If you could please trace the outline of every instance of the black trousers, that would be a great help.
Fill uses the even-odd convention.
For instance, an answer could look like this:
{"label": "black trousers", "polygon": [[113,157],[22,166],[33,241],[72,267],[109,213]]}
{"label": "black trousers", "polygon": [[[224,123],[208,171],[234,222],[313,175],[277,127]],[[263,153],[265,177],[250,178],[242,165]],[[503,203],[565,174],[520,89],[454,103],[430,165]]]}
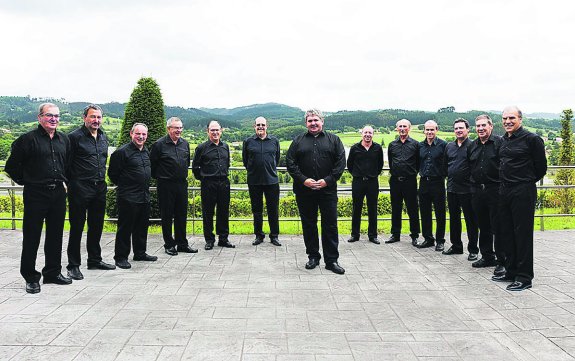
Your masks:
{"label": "black trousers", "polygon": [[67,249],[68,263],[67,269],[81,266],[81,240],[84,227],[87,218],[88,227],[86,244],[88,256],[87,263],[94,264],[102,262],[100,241],[103,229],[105,214],[106,198],[107,186],[105,182],[96,182],[74,181],[69,183],[68,192],[68,199],[70,231]]}
{"label": "black trousers", "polygon": [[[66,209],[66,192],[62,184],[53,189],[49,189],[45,186],[36,186],[28,185],[24,186],[23,195],[24,212],[23,221],[23,239],[20,272],[26,282],[38,282],[42,276],[47,277],[57,277],[61,271],[61,265],[63,233]],[[45,265],[41,273],[35,269],[38,250],[44,221],[46,226],[44,243]]]}
{"label": "black trousers", "polygon": [[132,244],[134,256],[140,256],[146,253],[148,228],[149,224],[150,203],[132,203],[118,198],[118,226],[116,234],[115,247],[115,254],[114,258],[116,261],[128,259]]}
{"label": "black trousers", "polygon": [[[158,202],[160,210],[162,233],[164,242],[164,248],[170,248],[176,246],[187,246],[188,242],[186,235],[186,226],[188,206],[188,199],[187,184],[186,180],[174,181],[159,180],[157,186],[158,198]],[[173,223],[173,237],[172,234],[172,221]]]}
{"label": "black trousers", "polygon": [[480,187],[475,185],[472,197],[472,204],[474,212],[477,218],[477,222],[479,230],[479,247],[482,257],[488,260],[492,260],[497,258],[498,264],[504,265],[505,257],[504,249],[501,240],[499,229],[498,205],[499,195],[499,184],[490,184]]}
{"label": "black trousers", "polygon": [[338,244],[339,244],[337,222],[337,205],[338,199],[336,191],[328,192],[320,190],[318,191],[308,191],[296,194],[296,200],[301,219],[304,242],[306,247],[306,253],[310,259],[322,259],[319,252],[318,213],[318,208],[321,213],[321,223],[322,233],[321,237],[324,259],[326,264],[335,262],[339,259]]}
{"label": "black trousers", "polygon": [[394,236],[399,237],[401,233],[402,223],[402,218],[403,202],[405,202],[409,219],[411,237],[418,237],[420,232],[418,204],[417,197],[417,180],[415,176],[411,177],[401,178],[392,176],[389,181],[390,185],[390,194],[392,210],[392,219],[391,234]]}
{"label": "black trousers", "polygon": [[514,185],[502,185],[500,189],[499,198],[500,232],[506,255],[506,264],[507,274],[519,281],[530,281],[534,278],[533,263],[533,237],[534,217],[537,194],[536,184],[530,183],[525,183]]}
{"label": "black trousers", "polygon": [[[446,216],[446,196],[445,183],[444,179],[440,179],[428,180],[422,177],[420,178],[419,193],[419,203],[421,219],[422,234],[425,240],[440,243],[445,243]],[[435,212],[436,224],[436,234],[433,238],[432,223],[432,206]]]}
{"label": "black trousers", "polygon": [[478,242],[478,230],[476,220],[471,201],[471,193],[463,194],[459,194],[448,192],[447,195],[448,203],[448,207],[450,215],[450,240],[454,249],[463,250],[463,245],[461,237],[462,229],[461,214],[462,210],[467,228],[468,244],[467,249],[469,253],[479,253]]}
{"label": "black trousers", "polygon": [[213,232],[213,218],[216,209],[216,231],[219,241],[224,241],[228,239],[229,231],[229,216],[230,194],[230,184],[227,178],[221,179],[203,179],[201,183],[201,196],[202,206],[203,228],[204,238],[207,243],[215,243],[215,236]]}
{"label": "black trousers", "polygon": [[266,236],[263,232],[263,197],[265,194],[266,203],[266,207],[268,215],[268,221],[270,229],[270,239],[279,237],[279,201],[280,189],[279,184],[271,184],[269,185],[248,185],[252,211],[254,219],[254,233],[257,239],[262,239]]}
{"label": "black trousers", "polygon": [[365,180],[361,177],[354,177],[352,183],[352,197],[353,201],[352,222],[351,236],[354,238],[359,238],[360,232],[361,218],[364,198],[366,198],[368,213],[368,239],[377,238],[377,208],[379,188],[379,183],[377,178],[370,178]]}

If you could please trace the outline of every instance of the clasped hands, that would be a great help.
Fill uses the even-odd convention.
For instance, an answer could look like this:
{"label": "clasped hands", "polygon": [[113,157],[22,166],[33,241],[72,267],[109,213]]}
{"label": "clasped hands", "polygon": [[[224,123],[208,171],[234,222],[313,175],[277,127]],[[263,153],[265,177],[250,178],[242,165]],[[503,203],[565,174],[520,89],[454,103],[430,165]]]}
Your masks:
{"label": "clasped hands", "polygon": [[319,190],[322,188],[326,187],[327,185],[326,181],[323,179],[317,180],[317,181],[311,178],[309,178],[304,181],[304,185],[309,188],[313,190]]}

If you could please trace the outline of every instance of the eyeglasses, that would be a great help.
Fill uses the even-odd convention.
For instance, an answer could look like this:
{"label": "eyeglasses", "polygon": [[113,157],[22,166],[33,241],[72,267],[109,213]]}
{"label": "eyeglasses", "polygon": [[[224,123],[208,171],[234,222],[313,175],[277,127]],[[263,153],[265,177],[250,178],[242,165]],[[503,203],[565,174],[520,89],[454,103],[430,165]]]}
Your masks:
{"label": "eyeglasses", "polygon": [[502,120],[513,120],[518,119],[514,116],[511,116],[507,117],[502,117]]}
{"label": "eyeglasses", "polygon": [[60,115],[58,114],[45,113],[41,114],[41,115],[47,118],[51,118],[58,119],[60,118]]}

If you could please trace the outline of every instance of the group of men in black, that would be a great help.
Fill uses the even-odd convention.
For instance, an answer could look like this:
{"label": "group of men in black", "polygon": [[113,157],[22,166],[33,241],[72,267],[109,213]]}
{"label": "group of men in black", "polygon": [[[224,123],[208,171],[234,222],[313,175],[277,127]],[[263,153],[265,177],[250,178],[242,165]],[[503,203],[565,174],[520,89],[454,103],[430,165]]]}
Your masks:
{"label": "group of men in black", "polygon": [[[134,261],[156,261],[157,257],[146,253],[150,206],[150,180],[156,178],[165,253],[171,256],[199,251],[190,246],[186,237],[187,201],[187,178],[190,165],[190,145],[182,138],[183,122],[175,116],[167,120],[167,133],[153,144],[150,151],[145,147],[149,128],[143,123],[135,123],[130,131],[131,141],[118,148],[110,157],[108,176],[117,187],[118,225],[116,234],[114,264],[102,261],[100,242],[104,221],[107,187],[105,176],[109,142],[101,128],[103,112],[99,106],[91,104],[84,109],[84,125],[67,135],[57,130],[60,114],[56,104],[45,103],[39,106],[37,129],[24,134],[14,141],[5,170],[15,182],[24,186],[23,244],[20,270],[29,293],[40,293],[40,282],[65,285],[84,278],[81,270],[80,241],[87,218],[87,268],[106,270],[131,268],[128,258],[132,247]],[[522,113],[516,106],[503,111],[504,137],[492,135],[493,123],[487,115],[476,118],[478,139],[472,142],[468,139],[469,123],[463,119],[455,120],[454,129],[457,140],[449,144],[435,136],[439,128],[433,120],[425,123],[426,140],[418,142],[409,137],[410,123],[406,118],[397,122],[399,137],[388,145],[392,215],[391,238],[384,243],[394,243],[400,240],[403,202],[409,215],[412,244],[419,248],[433,247],[445,254],[462,254],[460,211],[464,212],[469,240],[469,260],[477,259],[477,237],[482,258],[474,263],[474,267],[497,266],[492,280],[512,282],[507,290],[522,290],[530,287],[533,276],[533,224],[537,182],[546,173],[546,159],[542,139],[521,127]],[[323,130],[324,117],[321,111],[312,108],[304,116],[307,131],[293,140],[286,155],[287,170],[293,179],[293,187],[300,216],[308,261],[304,268],[313,270],[320,262],[318,215],[321,211],[321,239],[325,268],[339,275],[346,271],[338,264],[337,183],[346,166],[345,150],[339,137]],[[228,145],[221,140],[222,128],[218,121],[210,121],[207,127],[208,140],[197,147],[190,166],[195,178],[200,180],[205,251],[213,249],[217,233],[219,247],[235,248],[229,240],[230,154]],[[265,196],[271,244],[279,247],[279,183],[277,172],[280,156],[279,140],[267,133],[268,125],[265,117],[257,117],[254,123],[255,134],[244,141],[242,151],[254,221],[255,247],[263,242],[263,200]],[[362,128],[362,140],[351,147],[347,165],[352,177],[353,216],[350,242],[359,241],[363,198],[367,199],[369,241],[378,245],[377,230],[378,178],[384,163],[383,148],[373,140],[373,127]],[[70,226],[67,277],[61,273],[61,255],[67,197]],[[445,252],[445,180],[446,176],[452,246]],[[40,274],[35,268],[41,233],[45,221],[45,266]],[[419,241],[419,206],[421,210],[423,241]],[[436,235],[432,235],[432,206],[436,216]],[[418,193],[416,174],[421,174]],[[214,213],[216,217],[216,233],[213,228]]]}

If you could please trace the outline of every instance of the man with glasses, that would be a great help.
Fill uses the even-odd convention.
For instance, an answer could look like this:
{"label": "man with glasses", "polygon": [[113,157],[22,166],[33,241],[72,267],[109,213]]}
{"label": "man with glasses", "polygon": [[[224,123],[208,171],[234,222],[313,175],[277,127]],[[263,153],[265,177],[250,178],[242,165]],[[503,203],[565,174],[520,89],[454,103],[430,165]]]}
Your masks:
{"label": "man with glasses", "polygon": [[270,231],[269,237],[271,243],[275,246],[282,246],[278,239],[279,231],[279,197],[280,193],[279,182],[277,172],[277,167],[280,157],[280,147],[278,139],[267,134],[268,127],[266,118],[262,117],[257,117],[254,123],[255,135],[248,138],[243,142],[242,153],[242,157],[243,163],[247,171],[247,181],[248,185],[252,211],[254,219],[254,229],[255,239],[252,244],[257,246],[263,242],[265,235],[262,230],[263,224],[263,196],[265,195]]}
{"label": "man with glasses", "polygon": [[88,269],[112,270],[116,268],[113,264],[102,262],[100,241],[103,229],[105,213],[107,187],[105,179],[106,169],[106,162],[108,155],[108,139],[101,127],[103,113],[101,107],[90,103],[84,110],[83,114],[84,124],[69,134],[71,149],[69,174],[68,193],[70,231],[67,250],[68,260],[68,276],[76,281],[84,278],[79,268],[81,264],[80,244],[85,223],[87,218],[88,227],[86,245],[88,255],[87,264]]}
{"label": "man with glasses", "polygon": [[[153,144],[150,154],[152,177],[157,179],[157,190],[161,219],[162,233],[164,241],[164,251],[171,256],[176,256],[178,252],[187,253],[197,253],[197,249],[190,247],[186,235],[186,226],[188,206],[187,177],[190,164],[190,150],[188,142],[182,138],[183,124],[179,118],[172,117],[167,120],[167,135],[160,138]],[[172,219],[174,232],[172,236]]]}
{"label": "man with glasses", "polygon": [[[41,289],[39,282],[42,275],[44,284],[50,284],[67,285],[72,283],[72,279],[61,274],[61,262],[63,231],[66,211],[66,192],[64,184],[67,180],[68,163],[70,154],[70,142],[68,137],[63,133],[56,130],[59,124],[60,114],[59,109],[54,103],[44,103],[39,106],[38,117],[39,124],[36,129],[22,135],[13,142],[10,156],[5,165],[5,170],[14,182],[24,186],[23,195],[24,208],[23,223],[23,237],[20,272],[26,282],[26,293],[39,293]],[[41,273],[35,269],[38,250],[44,221],[46,225],[44,245],[45,265]]]}

